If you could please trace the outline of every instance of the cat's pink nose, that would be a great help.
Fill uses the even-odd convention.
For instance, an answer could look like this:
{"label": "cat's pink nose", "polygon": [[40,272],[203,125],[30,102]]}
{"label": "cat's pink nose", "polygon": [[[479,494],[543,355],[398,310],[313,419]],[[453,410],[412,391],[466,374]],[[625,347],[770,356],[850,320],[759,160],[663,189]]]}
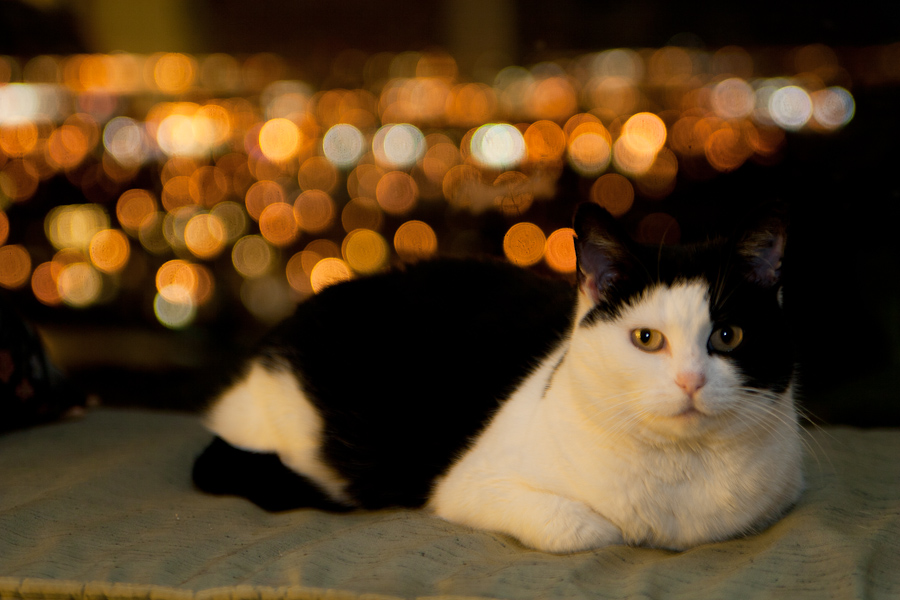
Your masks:
{"label": "cat's pink nose", "polygon": [[706,383],[706,378],[704,374],[695,372],[681,372],[676,375],[675,380],[676,384],[690,396],[693,397],[699,389],[701,389]]}

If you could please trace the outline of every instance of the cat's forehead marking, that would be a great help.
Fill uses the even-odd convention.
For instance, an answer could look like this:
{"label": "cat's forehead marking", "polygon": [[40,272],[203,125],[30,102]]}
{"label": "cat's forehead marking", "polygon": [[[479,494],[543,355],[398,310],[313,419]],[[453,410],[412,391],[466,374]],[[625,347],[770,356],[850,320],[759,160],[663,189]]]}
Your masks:
{"label": "cat's forehead marking", "polygon": [[617,319],[630,327],[650,327],[668,329],[676,327],[683,331],[700,331],[709,327],[711,322],[709,306],[709,285],[703,278],[680,280],[670,284],[657,284],[646,289],[643,294],[632,299],[622,311]]}

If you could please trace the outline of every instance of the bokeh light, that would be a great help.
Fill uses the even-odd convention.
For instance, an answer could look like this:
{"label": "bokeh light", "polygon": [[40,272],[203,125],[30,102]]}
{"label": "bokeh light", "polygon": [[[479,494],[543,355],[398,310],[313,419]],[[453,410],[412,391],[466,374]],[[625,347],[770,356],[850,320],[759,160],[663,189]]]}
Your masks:
{"label": "bokeh light", "polygon": [[286,203],[275,203],[266,207],[260,216],[259,223],[260,232],[265,239],[272,244],[279,247],[288,245],[295,241],[299,235],[300,231],[293,207]]}
{"label": "bokeh light", "polygon": [[46,215],[44,223],[46,236],[56,249],[69,248],[87,249],[93,236],[100,231],[109,228],[110,224],[109,218],[104,208],[95,204],[86,204],[84,205],[65,205],[54,208]]}
{"label": "bokeh light", "polygon": [[121,227],[131,235],[136,235],[145,219],[155,213],[159,209],[156,199],[152,193],[143,189],[131,189],[122,193],[116,204],[116,217]]}
{"label": "bokeh light", "polygon": [[323,152],[326,158],[339,168],[346,169],[355,165],[366,150],[366,141],[361,131],[351,124],[341,123],[333,126],[327,131],[323,139]]}
{"label": "bokeh light", "polygon": [[153,300],[154,313],[160,323],[170,329],[183,329],[192,323],[196,317],[197,308],[191,299],[189,292],[179,285],[169,285],[158,292]]}
{"label": "bokeh light", "polygon": [[130,255],[130,244],[125,234],[119,230],[113,229],[104,229],[93,235],[90,241],[88,250],[91,261],[96,268],[105,273],[111,274],[119,272],[127,265]]}
{"label": "bokeh light", "polygon": [[226,230],[221,220],[215,214],[207,213],[200,213],[192,215],[184,226],[184,244],[191,253],[200,259],[210,259],[220,254],[225,249],[226,235]]}
{"label": "bokeh light", "polygon": [[[855,50],[809,44],[785,51],[783,60],[774,64],[765,50],[728,46],[712,50],[692,45],[634,50],[618,48],[561,57],[548,53],[533,65],[475,64],[480,83],[463,81],[455,59],[443,51],[368,54],[358,50],[337,53],[320,82],[299,80],[297,66],[270,52],[239,57],[221,53],[199,56],[185,53],[44,55],[21,59],[0,56],[0,252],[0,284],[50,307],[104,307],[118,299],[152,295],[155,318],[168,328],[187,327],[235,303],[208,303],[218,280],[221,295],[235,294],[253,317],[268,324],[290,311],[295,302],[336,281],[437,255],[438,237],[450,253],[497,252],[500,246],[509,261],[569,275],[573,271],[572,232],[549,217],[558,199],[592,201],[629,220],[643,240],[669,242],[680,237],[679,223],[665,212],[678,185],[701,182],[754,164],[768,167],[783,159],[792,131],[826,136],[851,124],[858,108],[851,90],[900,82],[897,44]],[[35,210],[43,210],[44,241],[27,221]],[[150,272],[162,282],[145,291]]]}
{"label": "bokeh light", "polygon": [[0,210],[0,246],[4,245],[8,239],[9,234],[10,230],[10,225],[8,217],[4,211]]}
{"label": "bokeh light", "polygon": [[625,176],[615,173],[608,173],[598,178],[591,187],[590,194],[590,199],[606,209],[615,217],[620,217],[629,211],[633,205],[635,194],[634,186]]}
{"label": "bokeh light", "polygon": [[129,117],[120,116],[114,118],[105,125],[103,132],[103,142],[106,150],[120,165],[141,165],[150,158],[150,146],[144,128],[141,123]]}
{"label": "bokeh light", "polygon": [[554,231],[547,237],[544,258],[547,264],[554,270],[561,273],[574,273],[576,266],[576,258],[574,242],[575,233],[572,228],[562,228]]}
{"label": "bokeh light", "polygon": [[375,197],[380,207],[387,213],[394,215],[402,215],[408,212],[416,205],[418,198],[418,187],[410,175],[401,171],[391,171],[383,175],[376,186]]}
{"label": "bokeh light", "polygon": [[528,222],[521,222],[512,226],[504,236],[503,249],[508,260],[514,264],[521,266],[531,266],[540,261],[544,254],[546,242],[546,238],[542,230],[535,224]]}
{"label": "bokeh light", "polygon": [[349,233],[344,239],[342,246],[342,254],[346,263],[353,271],[363,274],[370,274],[384,269],[389,259],[389,248],[387,243],[379,233],[368,229],[357,229]]}
{"label": "bokeh light", "polygon": [[307,159],[301,164],[298,175],[298,184],[302,190],[320,190],[328,193],[332,193],[338,181],[338,173],[335,167],[326,157],[314,156]]}
{"label": "bokeh light", "polygon": [[313,190],[303,191],[296,199],[293,205],[293,212],[297,225],[301,230],[311,233],[319,233],[331,227],[335,219],[336,209],[333,199],[329,194],[321,190]]}
{"label": "bokeh light", "polygon": [[812,115],[818,125],[827,130],[832,131],[845,126],[855,116],[855,102],[851,94],[845,89],[841,87],[833,87],[815,91],[810,95],[813,107]]}
{"label": "bokeh light", "polygon": [[160,91],[166,93],[174,95],[186,92],[193,84],[198,70],[196,62],[193,58],[187,55],[178,53],[167,53],[157,56],[153,70],[153,78]]}
{"label": "bokeh light", "polygon": [[4,196],[15,202],[22,202],[31,198],[37,190],[40,178],[40,174],[34,164],[30,160],[16,159],[10,159],[0,169],[0,197]]}
{"label": "bokeh light", "polygon": [[259,222],[261,214],[266,207],[272,204],[285,202],[285,197],[283,188],[276,182],[268,180],[263,180],[255,183],[249,188],[245,196],[245,206],[250,217]]}
{"label": "bokeh light", "polygon": [[711,102],[713,109],[717,115],[725,119],[734,119],[748,117],[754,109],[756,100],[754,91],[750,84],[739,78],[730,78],[716,84],[712,89]]}
{"label": "bokeh light", "polygon": [[210,210],[210,214],[216,217],[223,228],[226,243],[232,244],[246,232],[248,219],[243,207],[238,203],[231,201],[225,201],[217,204]]}
{"label": "bokeh light", "polygon": [[350,200],[343,208],[341,214],[341,221],[344,231],[348,233],[356,229],[365,229],[380,230],[384,221],[384,216],[383,212],[374,198],[358,197]]}
{"label": "bokeh light", "polygon": [[618,169],[623,172],[630,175],[640,175],[649,170],[666,140],[667,132],[665,124],[660,117],[652,113],[643,112],[632,116],[623,125],[620,137],[615,142],[613,148],[613,159]]}
{"label": "bokeh light", "polygon": [[31,275],[31,257],[27,250],[21,245],[9,245],[0,247],[0,286],[9,289],[16,289],[21,287],[27,283]]}
{"label": "bokeh light", "polygon": [[265,157],[273,162],[284,162],[296,156],[301,142],[301,133],[296,124],[286,118],[276,118],[266,122],[259,131],[259,147]]}
{"label": "bokeh light", "polygon": [[438,249],[438,242],[436,234],[431,226],[422,221],[415,220],[405,222],[396,229],[393,242],[395,250],[400,258],[406,262],[413,262],[434,257]]}
{"label": "bokeh light", "polygon": [[86,262],[74,262],[65,265],[61,268],[57,277],[57,283],[59,295],[63,302],[71,307],[82,308],[89,306],[99,299],[102,289],[102,279],[97,270],[90,264]]}
{"label": "bokeh light", "polygon": [[769,113],[776,124],[789,131],[798,130],[804,127],[812,115],[812,102],[807,91],[797,85],[790,85],[775,90],[769,98],[767,104]]}
{"label": "bokeh light", "polygon": [[258,277],[267,273],[272,269],[275,257],[273,249],[263,237],[256,235],[243,236],[234,246],[232,253],[232,261],[235,268],[243,277]]}
{"label": "bokeh light", "polygon": [[310,281],[313,292],[318,293],[327,287],[351,279],[352,275],[351,269],[342,259],[331,257],[327,257],[317,262],[310,274]]}
{"label": "bokeh light", "polygon": [[[155,282],[158,295],[170,303],[195,307],[205,304],[212,296],[214,289],[214,279],[207,267],[181,259],[175,259],[166,262],[156,271]],[[173,311],[175,307],[167,307]]]}
{"label": "bokeh light", "polygon": [[48,306],[57,306],[63,303],[59,292],[58,283],[59,274],[62,268],[60,264],[53,261],[49,261],[39,264],[34,270],[31,280],[32,291],[39,302]]}
{"label": "bokeh light", "polygon": [[518,129],[511,125],[503,123],[499,124],[487,124],[478,128],[472,136],[471,141],[471,152],[474,159],[480,164],[488,168],[504,170],[516,167],[526,156],[526,146],[524,137]]}
{"label": "bokeh light", "polygon": [[425,143],[425,135],[416,127],[408,123],[387,124],[377,131],[373,139],[372,147],[376,160],[382,165],[390,169],[407,169],[411,167],[419,160],[426,150]]}
{"label": "bokeh light", "polygon": [[605,171],[610,163],[612,154],[612,145],[611,136],[606,128],[599,121],[593,122],[589,121],[576,125],[569,136],[568,145],[568,160],[573,169],[581,175],[587,177],[596,177]]}
{"label": "bokeh light", "polygon": [[531,124],[522,135],[527,151],[528,160],[537,162],[546,161],[553,162],[560,161],[566,148],[566,137],[563,131],[555,122],[547,120],[540,120]]}

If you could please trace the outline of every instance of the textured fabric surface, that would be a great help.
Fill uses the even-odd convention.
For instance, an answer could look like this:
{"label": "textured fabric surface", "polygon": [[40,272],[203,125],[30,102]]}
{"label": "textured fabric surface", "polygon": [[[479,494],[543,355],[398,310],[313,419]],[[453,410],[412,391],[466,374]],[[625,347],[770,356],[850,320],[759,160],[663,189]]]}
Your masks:
{"label": "textured fabric surface", "polygon": [[503,536],[469,530],[412,510],[335,515],[305,510],[271,515],[238,498],[208,497],[193,490],[190,480],[191,461],[211,438],[191,415],[100,408],[80,421],[56,423],[0,435],[0,598],[232,598],[359,599],[431,597],[525,598],[900,598],[900,431],[834,428],[809,434],[808,490],[797,508],[764,534],[676,553],[636,548],[616,547],[559,557],[529,550]]}

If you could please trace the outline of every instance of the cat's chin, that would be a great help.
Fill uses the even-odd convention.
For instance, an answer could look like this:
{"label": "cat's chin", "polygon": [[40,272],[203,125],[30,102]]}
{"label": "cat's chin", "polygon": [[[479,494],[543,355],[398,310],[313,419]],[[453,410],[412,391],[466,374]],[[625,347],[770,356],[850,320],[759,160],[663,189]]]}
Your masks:
{"label": "cat's chin", "polygon": [[719,420],[714,416],[696,407],[692,406],[675,413],[655,415],[645,422],[645,437],[654,442],[667,441],[690,441],[705,437],[716,432]]}

